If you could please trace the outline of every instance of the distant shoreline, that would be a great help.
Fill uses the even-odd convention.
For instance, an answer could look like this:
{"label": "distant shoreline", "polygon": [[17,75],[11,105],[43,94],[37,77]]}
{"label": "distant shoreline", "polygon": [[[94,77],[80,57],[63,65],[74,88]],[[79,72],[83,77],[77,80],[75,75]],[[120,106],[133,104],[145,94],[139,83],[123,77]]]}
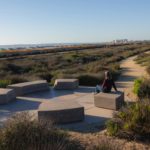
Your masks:
{"label": "distant shoreline", "polygon": [[52,44],[46,43],[48,44],[18,44],[4,45],[0,45],[0,49],[7,49],[5,50],[12,49],[18,49],[33,48],[37,48],[52,47],[58,47],[65,46],[69,46],[73,45],[71,46],[84,45],[103,45],[107,43],[50,43]]}
{"label": "distant shoreline", "polygon": [[3,50],[2,48],[0,51],[0,58],[3,59],[1,58],[8,59],[23,56],[31,55],[35,55],[51,53],[63,52],[72,51],[78,51],[90,49],[102,48],[109,47],[116,47],[124,45],[130,45],[130,43],[126,44],[82,44],[70,45],[72,44],[67,45],[47,46],[43,47],[45,46],[32,47],[28,48],[22,48],[6,49]]}

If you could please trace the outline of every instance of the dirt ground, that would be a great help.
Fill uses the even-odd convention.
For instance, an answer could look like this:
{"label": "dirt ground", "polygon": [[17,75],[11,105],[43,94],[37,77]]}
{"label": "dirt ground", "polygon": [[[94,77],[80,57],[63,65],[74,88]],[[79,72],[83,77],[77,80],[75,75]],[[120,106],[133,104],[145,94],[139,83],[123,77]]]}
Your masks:
{"label": "dirt ground", "polygon": [[119,90],[124,91],[125,95],[126,102],[127,101],[136,101],[137,99],[133,92],[132,93],[133,89],[134,81],[137,77],[138,78],[147,76],[145,69],[145,68],[136,63],[134,60],[137,56],[132,56],[134,57],[131,57],[123,61],[122,61],[121,65],[122,73],[117,82],[117,86],[119,87]]}

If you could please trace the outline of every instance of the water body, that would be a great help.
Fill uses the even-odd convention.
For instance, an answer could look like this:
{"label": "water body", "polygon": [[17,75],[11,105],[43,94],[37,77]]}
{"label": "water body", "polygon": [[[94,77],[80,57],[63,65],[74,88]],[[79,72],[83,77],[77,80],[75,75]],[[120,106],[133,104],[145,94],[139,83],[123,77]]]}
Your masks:
{"label": "water body", "polygon": [[53,43],[49,44],[22,44],[8,45],[0,45],[0,49],[5,49],[3,50],[7,49],[5,50],[9,49],[13,49],[11,50],[15,49],[30,48],[39,48],[50,47],[54,48],[52,47],[58,47],[65,46],[74,45],[89,44],[103,44],[101,43]]}
{"label": "water body", "polygon": [[57,47],[65,45],[69,45],[67,44],[62,44],[56,43],[58,44],[23,44],[9,45],[0,45],[0,49],[16,49],[29,48],[37,48],[50,47]]}
{"label": "water body", "polygon": [[[53,44],[23,44],[9,45],[0,45],[0,49],[14,49],[29,48],[36,48],[51,47],[58,47],[63,46],[76,45],[80,45],[81,43],[57,43]],[[87,43],[82,43],[83,44],[89,44]]]}

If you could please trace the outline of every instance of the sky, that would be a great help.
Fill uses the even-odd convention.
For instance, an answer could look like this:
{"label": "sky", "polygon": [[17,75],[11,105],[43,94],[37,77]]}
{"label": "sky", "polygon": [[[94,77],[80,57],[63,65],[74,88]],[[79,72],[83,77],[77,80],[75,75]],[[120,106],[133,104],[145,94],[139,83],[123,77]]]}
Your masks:
{"label": "sky", "polygon": [[110,41],[117,39],[142,40],[150,40],[150,0],[0,0],[0,45],[13,44],[27,44],[54,43],[90,43]]}

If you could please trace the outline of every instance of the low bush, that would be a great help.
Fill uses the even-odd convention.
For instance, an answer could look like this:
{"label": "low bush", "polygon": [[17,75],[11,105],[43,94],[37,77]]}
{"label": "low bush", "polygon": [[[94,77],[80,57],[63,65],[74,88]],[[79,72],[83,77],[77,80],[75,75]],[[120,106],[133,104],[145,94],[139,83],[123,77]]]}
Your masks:
{"label": "low bush", "polygon": [[139,99],[146,98],[150,99],[150,79],[144,79],[140,86],[138,94],[138,97],[141,98]]}
{"label": "low bush", "polygon": [[134,85],[133,90],[134,94],[138,95],[139,91],[140,91],[140,87],[142,83],[143,79],[139,78],[141,79],[137,79],[134,81]]}
{"label": "low bush", "polygon": [[0,88],[6,88],[10,83],[11,85],[11,80],[0,80]]}
{"label": "low bush", "polygon": [[78,77],[80,85],[89,86],[96,86],[98,84],[102,83],[102,82],[104,78],[104,74],[95,75],[91,74],[86,74],[84,75],[79,75]]}
{"label": "low bush", "polygon": [[26,82],[29,81],[25,78],[21,76],[16,75],[12,75],[8,77],[11,82],[11,84],[22,83],[22,82]]}
{"label": "low bush", "polygon": [[143,79],[136,79],[134,83],[134,85],[133,92],[137,95],[139,99],[146,98],[150,98],[150,79],[145,79],[147,78]]}
{"label": "low bush", "polygon": [[108,121],[106,125],[108,134],[112,136],[116,136],[120,137],[133,139],[146,140],[150,139],[150,102],[150,98],[149,100],[145,99],[147,100],[140,101],[125,107],[125,108],[120,111],[116,114],[115,114],[114,118]]}
{"label": "low bush", "polygon": [[47,80],[47,82],[51,82],[51,80],[53,76],[48,72],[40,72],[42,73],[38,73],[37,76],[44,80]]}
{"label": "low bush", "polygon": [[51,124],[43,123],[44,122],[39,122],[33,119],[33,116],[32,116],[27,113],[22,113],[24,114],[19,114],[9,120],[5,126],[5,127],[0,129],[0,149],[3,150],[77,150],[82,149],[79,142],[71,140],[66,132],[62,131],[55,127]]}
{"label": "low bush", "polygon": [[119,122],[114,119],[112,120],[107,121],[106,126],[107,124],[107,130],[110,136],[113,136],[117,134],[121,128],[120,124],[119,123]]}

